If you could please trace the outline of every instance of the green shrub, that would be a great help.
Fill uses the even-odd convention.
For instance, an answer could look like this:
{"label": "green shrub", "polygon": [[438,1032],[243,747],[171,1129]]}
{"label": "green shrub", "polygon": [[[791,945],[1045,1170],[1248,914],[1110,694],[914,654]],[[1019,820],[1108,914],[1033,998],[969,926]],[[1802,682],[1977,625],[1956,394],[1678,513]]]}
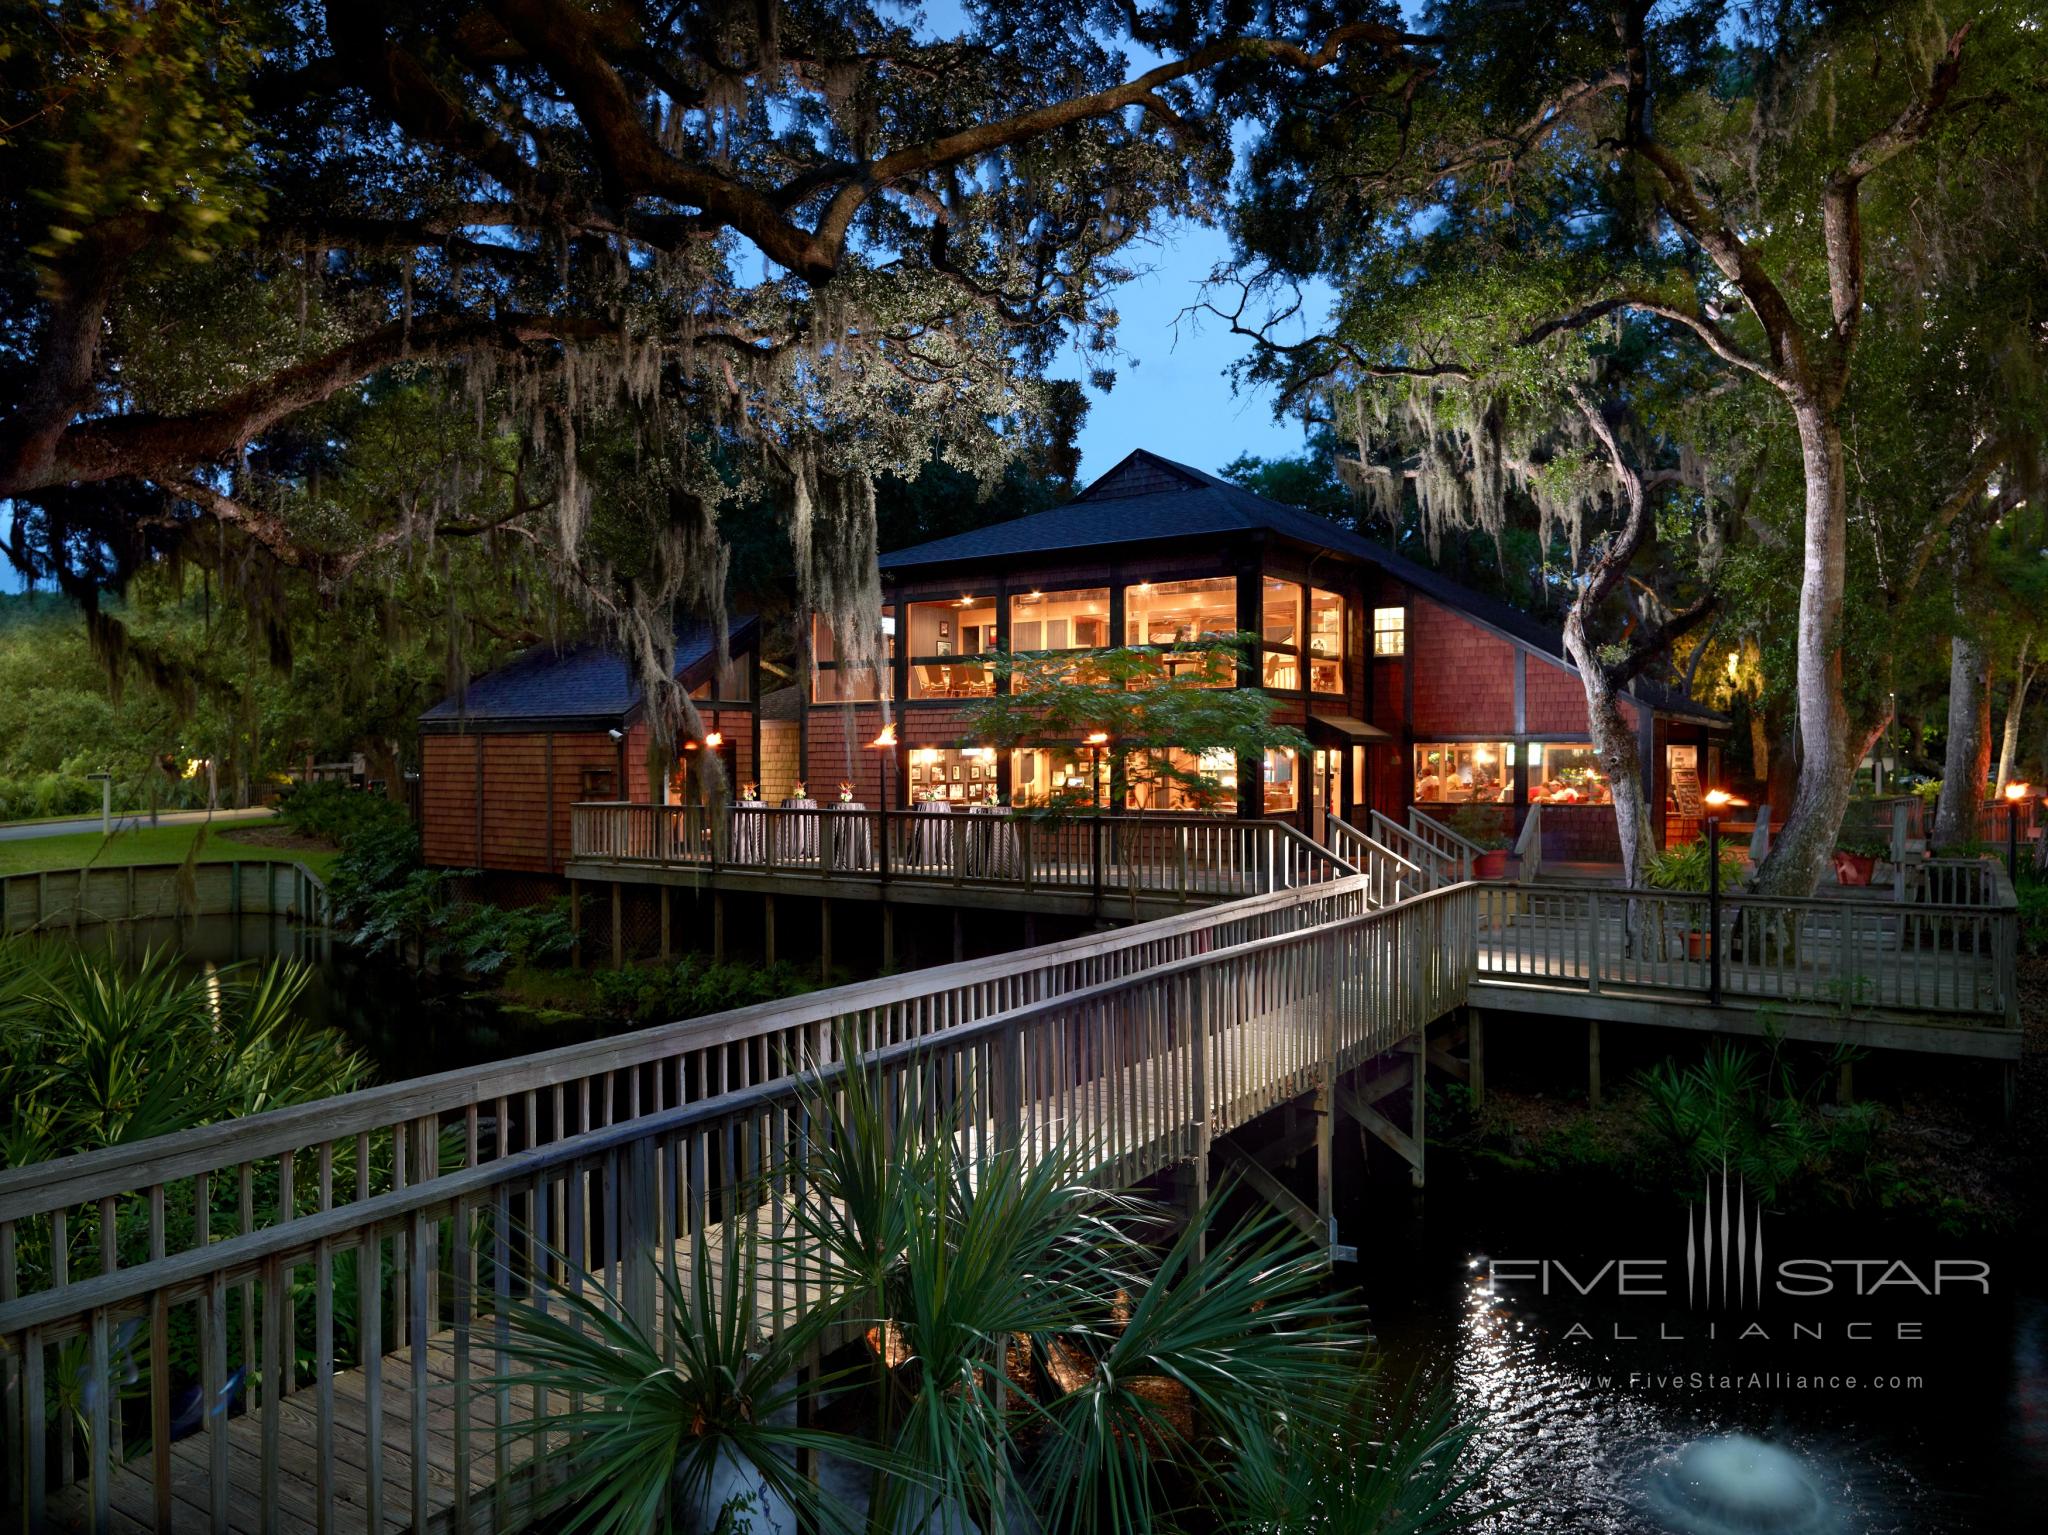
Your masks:
{"label": "green shrub", "polygon": [[320,837],[346,849],[357,837],[408,824],[404,807],[385,797],[330,780],[291,787],[279,800],[279,813],[288,826],[304,835]]}
{"label": "green shrub", "polygon": [[[1650,888],[1690,893],[1706,893],[1709,885],[1708,843],[1702,839],[1664,850],[1651,861],[1645,877]],[[1723,842],[1720,854],[1720,883],[1723,891],[1733,889],[1744,874],[1745,865],[1742,851]]]}
{"label": "green shrub", "polygon": [[594,976],[595,990],[602,1011],[618,1020],[647,1024],[691,1018],[806,993],[814,989],[814,983],[796,967],[781,961],[766,966],[734,962],[718,963],[700,955],[691,955],[665,966],[600,971]]}
{"label": "green shrub", "polygon": [[361,826],[353,833],[329,871],[327,886],[337,919],[350,925],[364,920],[377,900],[395,891],[421,869],[421,846],[417,830],[401,816],[395,820]]}

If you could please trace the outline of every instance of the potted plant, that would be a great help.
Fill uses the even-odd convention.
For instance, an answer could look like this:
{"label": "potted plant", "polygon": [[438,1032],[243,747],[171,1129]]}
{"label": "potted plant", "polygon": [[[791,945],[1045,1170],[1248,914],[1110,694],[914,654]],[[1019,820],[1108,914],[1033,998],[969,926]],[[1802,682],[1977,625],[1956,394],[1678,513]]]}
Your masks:
{"label": "potted plant", "polygon": [[[1645,878],[1650,888],[1694,895],[1706,895],[1709,888],[1708,843],[1703,839],[1667,849],[1657,854],[1648,867]],[[1732,890],[1743,875],[1743,857],[1739,850],[1724,846],[1721,851],[1720,884],[1723,890]],[[1710,939],[1703,929],[1688,927],[1686,934],[1687,958],[1697,961],[1705,959],[1711,951]],[[1696,912],[1700,909],[1688,902],[1688,909]]]}
{"label": "potted plant", "polygon": [[1863,838],[1839,837],[1832,856],[1834,869],[1838,883],[1844,886],[1867,886],[1871,883],[1877,863],[1889,855],[1889,845],[1883,842]]}
{"label": "potted plant", "polygon": [[1473,877],[1480,879],[1499,879],[1505,877],[1508,850],[1512,844],[1506,807],[1473,803],[1459,806],[1446,820],[1446,824],[1456,835],[1482,850],[1474,860]]}

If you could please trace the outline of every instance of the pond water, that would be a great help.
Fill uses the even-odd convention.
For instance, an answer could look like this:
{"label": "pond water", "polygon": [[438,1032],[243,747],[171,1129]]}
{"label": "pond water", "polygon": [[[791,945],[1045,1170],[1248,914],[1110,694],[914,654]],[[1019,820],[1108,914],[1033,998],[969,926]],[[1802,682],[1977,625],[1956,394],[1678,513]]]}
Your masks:
{"label": "pond water", "polygon": [[[1385,1180],[1354,1188],[1339,1229],[1361,1249],[1354,1272],[1392,1373],[1446,1372],[1461,1402],[1486,1412],[1499,1460],[1482,1491],[1512,1505],[1487,1522],[1488,1530],[1698,1535],[1862,1535],[1866,1532],[1977,1532],[2035,1527],[2048,1501],[2048,1294],[2026,1248],[1974,1239],[1906,1238],[1882,1215],[1819,1220],[1762,1217],[1767,1284],[1710,1306],[1697,1288],[1712,1264],[1700,1264],[1689,1302],[1684,1251],[1690,1207],[1698,1257],[1697,1210],[1680,1199],[1587,1192],[1525,1174],[1466,1175],[1432,1153],[1432,1187],[1419,1198]],[[1990,1295],[1972,1277],[1988,1264]]]}
{"label": "pond water", "polygon": [[[1361,1291],[1393,1380],[1446,1375],[1461,1402],[1486,1414],[1496,1461],[1480,1495],[1507,1504],[1483,1529],[1573,1535],[1877,1535],[1881,1532],[1973,1532],[2035,1527],[2048,1501],[2048,1287],[2023,1244],[1902,1234],[1882,1213],[1817,1220],[1757,1214],[1732,1185],[1721,1223],[1704,1233],[1687,1201],[1465,1166],[1432,1148],[1430,1189],[1419,1196],[1383,1169],[1340,1168],[1340,1230],[1362,1259],[1337,1275]],[[313,1015],[347,1032],[388,1080],[544,1049],[596,1035],[597,1025],[535,1020],[484,997],[421,984],[400,967],[268,920],[216,918],[187,928],[187,953],[215,963],[292,952],[317,964]],[[1750,1230],[1760,1234],[1769,1283],[1743,1283]],[[1737,1269],[1699,1250],[1710,1234],[1717,1253],[1740,1252]],[[1687,1236],[1699,1260],[1687,1295]]]}

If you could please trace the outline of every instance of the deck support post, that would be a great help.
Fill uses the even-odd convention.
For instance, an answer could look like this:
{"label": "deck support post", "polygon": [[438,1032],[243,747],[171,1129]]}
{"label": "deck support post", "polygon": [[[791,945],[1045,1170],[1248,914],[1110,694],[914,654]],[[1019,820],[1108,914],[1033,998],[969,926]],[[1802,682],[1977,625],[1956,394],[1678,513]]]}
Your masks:
{"label": "deck support post", "polygon": [[1339,1248],[1334,1205],[1334,1170],[1338,964],[1339,954],[1338,939],[1333,935],[1318,945],[1319,977],[1320,1070],[1312,1107],[1315,1117],[1317,1215],[1326,1232],[1325,1243],[1334,1260]]}
{"label": "deck support post", "polygon": [[955,963],[964,960],[964,927],[962,915],[959,909],[955,908],[952,913],[952,958]]}
{"label": "deck support post", "polygon": [[1587,1059],[1588,1097],[1590,1106],[1598,1108],[1602,1101],[1600,1020],[1595,1017],[1587,1019]]}
{"label": "deck support post", "polygon": [[1469,1008],[1467,1025],[1468,1039],[1468,1076],[1471,1105],[1476,1112],[1484,1107],[1485,1086],[1483,1012],[1477,1008]]}
{"label": "deck support post", "polygon": [[1838,1073],[1837,1098],[1840,1105],[1846,1107],[1853,1104],[1855,1100],[1853,1060],[1845,1059],[1840,1062]]}
{"label": "deck support post", "polygon": [[659,958],[664,965],[669,961],[671,948],[671,888],[665,884],[659,887],[659,916],[660,924],[659,947]]}
{"label": "deck support post", "polygon": [[763,898],[763,937],[765,962],[771,966],[776,960],[776,917],[775,898],[773,894],[765,894]]}
{"label": "deck support post", "polygon": [[611,948],[612,968],[621,969],[624,965],[622,884],[615,880],[610,883]]}
{"label": "deck support post", "polygon": [[884,971],[893,973],[896,967],[895,954],[895,923],[893,909],[885,898],[880,904],[881,940],[882,967]]}
{"label": "deck support post", "polygon": [[726,956],[726,899],[723,890],[713,891],[712,905],[713,929],[713,957],[715,962],[724,963]]}
{"label": "deck support post", "polygon": [[1425,1183],[1426,1133],[1425,1116],[1428,1040],[1428,1028],[1426,1020],[1419,1025],[1414,1041],[1414,1071],[1412,1081],[1411,1138],[1414,1144],[1414,1155],[1410,1161],[1411,1185],[1419,1190]]}
{"label": "deck support post", "polygon": [[828,897],[820,897],[820,977],[821,983],[829,983],[832,961],[832,900]]}

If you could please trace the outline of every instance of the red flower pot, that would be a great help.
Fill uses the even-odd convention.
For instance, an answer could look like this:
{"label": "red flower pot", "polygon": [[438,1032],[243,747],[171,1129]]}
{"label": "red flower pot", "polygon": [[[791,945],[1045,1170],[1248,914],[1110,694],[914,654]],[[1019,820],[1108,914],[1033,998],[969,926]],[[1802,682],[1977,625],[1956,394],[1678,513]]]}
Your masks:
{"label": "red flower pot", "polygon": [[1506,849],[1493,849],[1480,852],[1473,860],[1474,877],[1484,881],[1505,878],[1508,854]]}
{"label": "red flower pot", "polygon": [[1834,869],[1838,883],[1845,886],[1867,886],[1871,883],[1876,861],[1868,856],[1837,850],[1832,855]]}

